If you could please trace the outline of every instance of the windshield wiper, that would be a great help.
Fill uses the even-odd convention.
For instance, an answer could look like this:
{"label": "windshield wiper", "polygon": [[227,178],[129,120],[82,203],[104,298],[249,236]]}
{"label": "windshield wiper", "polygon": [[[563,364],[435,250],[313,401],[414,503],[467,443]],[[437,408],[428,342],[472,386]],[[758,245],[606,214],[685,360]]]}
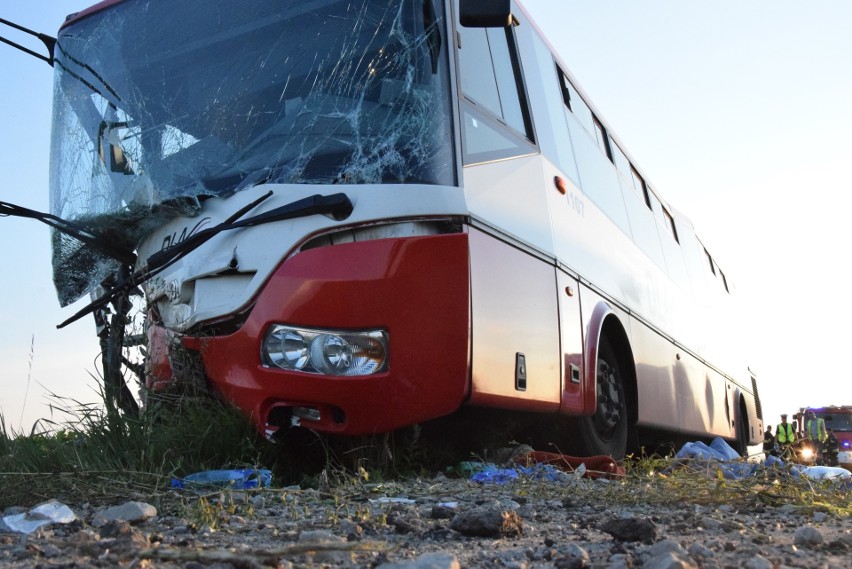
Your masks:
{"label": "windshield wiper", "polygon": [[155,276],[218,234],[224,231],[290,219],[320,214],[329,215],[338,220],[344,219],[350,215],[354,206],[346,194],[341,193],[325,196],[317,194],[285,205],[240,221],[240,218],[274,193],[270,191],[241,209],[217,226],[201,231],[174,245],[149,256],[142,267],[107,291],[100,297],[57,326],[61,328],[96,310],[105,306],[119,295],[124,294]]}
{"label": "windshield wiper", "polygon": [[40,39],[47,49],[49,55],[45,56],[23,46],[4,37],[0,36],[0,41],[48,63],[52,67],[55,61],[54,52],[57,40],[53,37],[40,33],[36,32],[7,20],[0,18],[0,23],[18,30]]}
{"label": "windshield wiper", "polygon": [[132,265],[136,262],[136,256],[132,251],[112,245],[110,241],[98,233],[82,225],[74,223],[54,215],[41,212],[6,202],[0,201],[0,217],[12,216],[35,219],[80,241],[91,248],[122,263]]}

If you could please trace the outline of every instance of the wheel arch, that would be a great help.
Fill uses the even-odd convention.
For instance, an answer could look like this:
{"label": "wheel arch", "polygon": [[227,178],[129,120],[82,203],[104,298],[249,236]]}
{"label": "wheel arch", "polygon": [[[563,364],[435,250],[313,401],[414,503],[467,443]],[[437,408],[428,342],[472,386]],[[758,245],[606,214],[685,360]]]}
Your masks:
{"label": "wheel arch", "polygon": [[620,366],[624,373],[623,381],[628,403],[628,415],[630,428],[634,428],[638,418],[638,384],[634,353],[626,329],[618,315],[608,303],[602,301],[595,308],[589,321],[584,351],[586,355],[584,364],[585,372],[584,382],[585,386],[584,414],[593,414],[597,404],[596,398],[597,366],[598,348],[603,337],[607,340],[615,352]]}

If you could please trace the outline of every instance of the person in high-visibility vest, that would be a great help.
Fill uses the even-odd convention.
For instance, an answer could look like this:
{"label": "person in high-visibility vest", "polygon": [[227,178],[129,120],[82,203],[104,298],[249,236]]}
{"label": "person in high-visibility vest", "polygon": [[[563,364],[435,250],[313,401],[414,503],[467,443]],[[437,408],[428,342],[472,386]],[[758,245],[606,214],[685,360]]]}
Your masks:
{"label": "person in high-visibility vest", "polygon": [[776,441],[778,445],[780,455],[789,457],[791,452],[790,446],[796,441],[795,432],[792,425],[787,422],[787,414],[781,414],[781,423],[778,424],[776,428]]}
{"label": "person in high-visibility vest", "polygon": [[808,440],[812,443],[816,456],[816,461],[820,466],[823,462],[823,448],[828,436],[826,430],[824,419],[817,417],[814,411],[808,411],[808,420],[806,426],[806,432]]}

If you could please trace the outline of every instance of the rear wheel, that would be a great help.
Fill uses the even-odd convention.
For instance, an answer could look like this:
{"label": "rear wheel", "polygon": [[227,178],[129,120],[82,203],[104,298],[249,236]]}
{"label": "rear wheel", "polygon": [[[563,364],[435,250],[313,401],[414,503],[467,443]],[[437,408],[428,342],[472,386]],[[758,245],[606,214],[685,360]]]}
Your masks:
{"label": "rear wheel", "polygon": [[595,455],[608,455],[618,460],[624,458],[627,446],[629,422],[628,409],[624,384],[624,373],[615,352],[606,338],[601,338],[598,350],[596,388],[596,409],[593,415],[576,418],[577,431],[575,435],[580,454],[588,456]]}

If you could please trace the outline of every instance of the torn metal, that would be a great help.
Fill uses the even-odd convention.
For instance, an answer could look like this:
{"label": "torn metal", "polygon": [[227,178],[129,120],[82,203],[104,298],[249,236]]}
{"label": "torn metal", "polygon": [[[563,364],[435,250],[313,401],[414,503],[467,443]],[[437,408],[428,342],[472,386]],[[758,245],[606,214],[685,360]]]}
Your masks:
{"label": "torn metal", "polygon": [[[446,41],[441,3],[430,0],[318,0],[307,2],[265,0],[248,4],[234,0],[207,3],[204,8],[161,0],[126,0],[66,25],[58,36],[51,159],[51,214],[89,228],[116,247],[132,251],[153,230],[174,217],[197,214],[205,198],[227,196],[260,183],[301,184],[387,184],[410,183],[453,184],[455,178],[447,64],[439,56]],[[121,263],[69,236],[53,232],[54,280],[61,305],[72,303],[118,271]]]}

